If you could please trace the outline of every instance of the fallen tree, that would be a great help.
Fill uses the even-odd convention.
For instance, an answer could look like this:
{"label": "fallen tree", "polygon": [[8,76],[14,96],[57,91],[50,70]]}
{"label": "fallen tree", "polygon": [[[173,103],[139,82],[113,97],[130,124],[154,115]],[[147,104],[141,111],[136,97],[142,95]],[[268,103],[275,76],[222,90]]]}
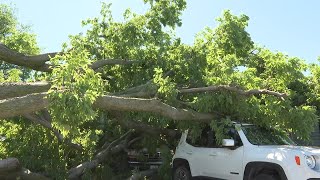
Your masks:
{"label": "fallen tree", "polygon": [[[125,22],[115,22],[111,17],[108,5],[103,4],[100,18],[84,21],[90,27],[85,35],[71,36],[68,47],[59,52],[40,54],[31,49],[19,49],[19,44],[1,43],[0,48],[0,115],[0,134],[2,141],[0,157],[21,157],[23,162],[35,162],[27,165],[38,171],[47,172],[52,179],[68,179],[94,178],[109,179],[124,174],[121,178],[135,179],[159,173],[161,177],[170,177],[168,170],[173,147],[182,131],[189,129],[196,138],[205,124],[215,128],[233,121],[252,123],[266,127],[273,127],[294,135],[302,139],[308,137],[316,121],[318,99],[311,94],[319,94],[318,79],[319,66],[312,66],[312,78],[304,75],[306,64],[301,60],[255,46],[245,29],[248,23],[248,17],[244,15],[234,16],[227,10],[219,20],[219,26],[214,29],[207,29],[197,36],[193,45],[184,44],[166,30],[173,29],[182,22],[179,17],[186,5],[184,0],[173,1],[165,0],[154,2],[146,14],[128,16]],[[148,147],[151,151],[161,146],[166,148],[162,149],[166,164],[159,170],[149,170],[133,173],[126,166],[126,152],[129,147],[137,149]],[[10,169],[11,176],[29,174],[21,168],[17,159],[0,160],[0,176],[2,162],[4,168]],[[34,42],[24,42],[32,47]],[[7,31],[7,38],[13,33]],[[1,42],[7,42],[0,37]],[[240,72],[239,67],[245,67]]]}

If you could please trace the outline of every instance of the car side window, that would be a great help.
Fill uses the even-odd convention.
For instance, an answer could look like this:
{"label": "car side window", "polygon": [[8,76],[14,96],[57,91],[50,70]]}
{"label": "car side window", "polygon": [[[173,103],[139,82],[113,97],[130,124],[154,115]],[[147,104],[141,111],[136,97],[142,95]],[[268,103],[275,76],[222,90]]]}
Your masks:
{"label": "car side window", "polygon": [[216,139],[214,131],[208,126],[203,129],[200,136],[195,139],[194,140],[191,136],[190,138],[190,134],[188,134],[187,139],[187,143],[193,146],[198,147],[207,147],[205,148],[213,147],[217,146],[216,141]]}
{"label": "car side window", "polygon": [[[195,147],[215,148],[223,148],[222,144],[218,142],[216,138],[215,133],[209,126],[206,126],[202,131],[201,135],[195,139],[193,139],[188,133],[187,139],[187,143]],[[224,138],[227,139],[233,139],[235,142],[235,146],[241,146],[243,145],[240,137],[237,131],[233,128],[227,127],[229,128],[225,128]]]}

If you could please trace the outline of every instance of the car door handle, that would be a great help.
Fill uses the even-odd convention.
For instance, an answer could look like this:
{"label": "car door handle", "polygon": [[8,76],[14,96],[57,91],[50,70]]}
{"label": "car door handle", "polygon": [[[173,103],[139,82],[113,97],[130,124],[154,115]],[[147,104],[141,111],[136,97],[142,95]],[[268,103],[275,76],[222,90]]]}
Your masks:
{"label": "car door handle", "polygon": [[210,153],[209,156],[217,156],[217,153]]}

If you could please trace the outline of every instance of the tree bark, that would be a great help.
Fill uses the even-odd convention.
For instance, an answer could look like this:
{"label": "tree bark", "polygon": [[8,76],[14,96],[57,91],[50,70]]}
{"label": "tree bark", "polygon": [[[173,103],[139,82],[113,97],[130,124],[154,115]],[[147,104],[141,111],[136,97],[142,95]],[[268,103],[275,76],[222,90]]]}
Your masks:
{"label": "tree bark", "polygon": [[[35,93],[45,92],[49,90],[51,86],[49,82],[35,82],[33,83],[0,83],[0,100],[15,97],[23,96],[28,94]],[[223,91],[229,91],[246,97],[254,95],[258,95],[262,94],[269,95],[277,97],[281,99],[285,98],[288,96],[286,93],[282,93],[265,89],[260,89],[244,90],[239,88],[226,85],[215,85],[217,86],[199,87],[195,88],[191,88],[179,89],[179,93],[183,94],[192,93],[214,92]],[[157,87],[151,82],[153,81],[149,81],[145,84],[129,88],[124,91],[113,93],[111,95],[123,97],[151,98],[157,93]]]}
{"label": "tree bark", "polygon": [[22,96],[34,93],[46,92],[50,89],[51,85],[47,82],[38,82],[34,83],[0,83],[0,100],[3,99],[8,99],[10,98]]}
{"label": "tree bark", "polygon": [[46,98],[47,93],[37,93],[33,94],[30,94],[25,96],[8,99],[2,100],[0,100],[0,118],[7,118],[30,113],[42,110],[48,106],[48,101]]}
{"label": "tree bark", "polygon": [[1,160],[0,161],[0,175],[7,174],[9,172],[16,171],[22,168],[21,167],[21,166],[18,160],[19,159],[13,158],[9,158]]}
{"label": "tree bark", "polygon": [[[10,49],[5,45],[1,43],[0,44],[0,60],[8,63],[30,68],[34,70],[46,72],[50,72],[53,70],[52,69],[49,64],[46,63],[50,61],[50,58],[52,58],[58,54],[62,54],[62,52],[58,52],[48,53],[37,55],[30,56],[20,53],[14,51]],[[108,65],[132,65],[130,64],[141,62],[139,61],[128,60],[114,59],[106,59],[102,60],[99,60],[94,62],[89,66],[94,70],[96,70],[101,67]]]}
{"label": "tree bark", "polygon": [[37,173],[33,173],[28,170],[29,169],[22,168],[22,167],[18,159],[16,158],[9,158],[1,160],[0,161],[0,179],[13,180],[19,179],[26,180],[49,180],[49,178]]}
{"label": "tree bark", "polygon": [[258,95],[262,94],[271,95],[279,98],[282,99],[287,97],[287,94],[285,93],[281,93],[265,89],[261,89],[243,90],[239,88],[226,85],[218,85],[216,86],[200,87],[196,88],[180,89],[179,92],[183,94],[190,93],[197,93],[208,92],[227,91],[234,92],[240,95],[247,96]]}
{"label": "tree bark", "polygon": [[216,116],[212,114],[208,113],[200,113],[192,110],[184,109],[180,109],[176,108],[164,103],[157,99],[152,99],[132,98],[120,97],[104,95],[96,99],[96,100],[93,106],[102,110],[111,111],[109,110],[123,111],[146,112],[152,113],[175,120],[189,120],[206,121],[214,119]]}
{"label": "tree bark", "polygon": [[[208,113],[201,113],[187,109],[179,109],[164,103],[157,99],[152,99],[136,98],[112,96],[108,95],[105,95],[98,97],[93,105],[96,108],[107,111],[123,111],[146,112],[152,113],[175,120],[190,120],[203,121],[207,122],[220,116]],[[38,111],[47,107],[49,103],[47,99],[45,98],[47,94],[44,92],[39,93],[29,94],[21,97],[17,97],[9,99],[0,100],[0,118],[6,118]],[[247,96],[261,94],[267,94],[282,98],[286,97],[286,94],[267,90],[250,90],[246,91],[233,87],[222,85],[218,86],[214,86],[198,88],[184,89],[180,90],[180,93],[189,93],[223,91],[223,90],[235,92],[241,95]],[[38,84],[13,84],[12,86],[9,84],[0,84],[0,89],[6,87],[12,88],[15,87],[20,90],[13,91],[11,95],[7,95],[10,97],[14,95],[24,95],[24,90],[31,92],[39,92],[47,89],[51,85],[44,83]],[[5,90],[4,94],[10,94],[9,90]],[[121,96],[125,96],[123,93]]]}
{"label": "tree bark", "polygon": [[[124,111],[147,112],[154,113],[175,120],[188,120],[205,121],[209,121],[215,118],[216,116],[212,114],[208,113],[199,113],[193,110],[181,109],[176,108],[164,103],[159,100],[155,99],[129,98],[104,95],[105,96],[98,97],[92,107],[107,111],[117,110],[115,111]],[[49,102],[46,98],[47,93],[37,93],[19,97],[4,100],[0,100],[0,118],[7,118],[30,113],[38,111],[48,107]]]}
{"label": "tree bark", "polygon": [[51,70],[48,64],[45,63],[50,60],[50,57],[53,57],[57,55],[59,53],[53,52],[55,53],[49,53],[38,55],[31,56],[25,55],[21,53],[16,52],[10,49],[6,46],[4,44],[0,43],[0,60],[4,61],[8,63],[17,65],[30,68],[36,70],[46,72],[51,72]]}

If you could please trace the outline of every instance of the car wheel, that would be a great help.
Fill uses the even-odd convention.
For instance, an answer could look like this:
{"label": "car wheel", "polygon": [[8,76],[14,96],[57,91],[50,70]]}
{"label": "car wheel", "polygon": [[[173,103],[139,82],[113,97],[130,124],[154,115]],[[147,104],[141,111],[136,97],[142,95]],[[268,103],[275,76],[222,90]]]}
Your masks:
{"label": "car wheel", "polygon": [[272,175],[264,174],[260,174],[258,175],[253,179],[256,180],[280,180],[280,178],[275,177]]}
{"label": "car wheel", "polygon": [[191,178],[191,174],[188,168],[184,166],[177,166],[179,167],[175,168],[173,176],[173,180],[191,180],[192,176]]}

